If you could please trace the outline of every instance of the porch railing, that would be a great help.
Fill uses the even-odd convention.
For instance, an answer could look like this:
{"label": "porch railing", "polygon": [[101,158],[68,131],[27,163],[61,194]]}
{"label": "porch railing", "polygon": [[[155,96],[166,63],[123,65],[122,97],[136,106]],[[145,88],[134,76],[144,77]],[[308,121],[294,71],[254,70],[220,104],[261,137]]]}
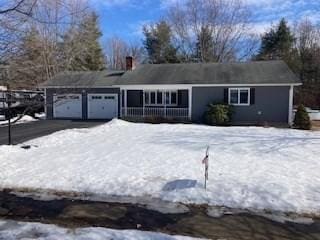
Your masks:
{"label": "porch railing", "polygon": [[189,109],[187,108],[170,108],[150,107],[143,107],[145,108],[139,107],[129,107],[127,108],[122,108],[122,116],[125,117],[141,118],[156,117],[166,118],[175,119],[188,120],[189,118]]}

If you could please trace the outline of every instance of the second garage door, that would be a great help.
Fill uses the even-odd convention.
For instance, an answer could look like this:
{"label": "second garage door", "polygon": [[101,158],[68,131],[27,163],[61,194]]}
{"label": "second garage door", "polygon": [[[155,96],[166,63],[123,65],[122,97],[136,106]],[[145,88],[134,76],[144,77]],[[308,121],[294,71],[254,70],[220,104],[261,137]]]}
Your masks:
{"label": "second garage door", "polygon": [[118,95],[116,94],[88,94],[88,118],[91,119],[110,119],[118,117]]}

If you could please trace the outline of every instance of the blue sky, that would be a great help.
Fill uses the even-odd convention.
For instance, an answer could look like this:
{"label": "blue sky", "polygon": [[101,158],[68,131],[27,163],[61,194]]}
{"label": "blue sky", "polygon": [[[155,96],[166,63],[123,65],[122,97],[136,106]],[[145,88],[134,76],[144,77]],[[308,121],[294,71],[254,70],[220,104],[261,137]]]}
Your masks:
{"label": "blue sky", "polygon": [[[124,39],[130,42],[141,42],[142,37],[141,30],[142,27],[145,23],[154,22],[160,19],[165,13],[168,7],[178,1],[181,2],[186,0],[89,0],[100,16],[101,29],[104,35],[103,39],[109,38],[115,35]],[[308,17],[312,22],[320,24],[320,0],[245,0],[250,7],[253,15],[252,19],[253,31],[257,33],[261,33],[270,28],[271,24],[276,24],[280,18],[285,17],[291,23],[304,18]]]}

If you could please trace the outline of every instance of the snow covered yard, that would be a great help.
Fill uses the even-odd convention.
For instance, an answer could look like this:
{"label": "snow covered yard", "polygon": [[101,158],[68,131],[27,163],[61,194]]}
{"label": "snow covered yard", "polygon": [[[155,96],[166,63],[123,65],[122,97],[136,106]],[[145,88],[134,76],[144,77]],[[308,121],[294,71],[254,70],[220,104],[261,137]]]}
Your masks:
{"label": "snow covered yard", "polygon": [[[238,208],[265,209],[303,213],[320,214],[320,132],[302,131],[285,129],[250,127],[213,127],[197,125],[143,124],[136,124],[114,119],[109,123],[90,129],[72,129],[59,132],[25,143],[35,146],[28,150],[23,149],[18,146],[0,146],[0,188],[36,188],[95,193],[101,195],[153,197],[176,202],[216,205]],[[204,156],[207,145],[210,145],[210,161],[208,190],[203,190],[203,166],[200,162]]]}
{"label": "snow covered yard", "polygon": [[0,220],[0,239],[11,240],[21,239],[46,240],[62,240],[60,239],[69,240],[197,240],[194,238],[178,236],[172,236],[158,233],[150,232],[145,232],[133,230],[115,230],[104,228],[89,228],[67,229],[58,227],[54,225],[50,225],[37,223],[29,223],[10,221],[6,221]]}

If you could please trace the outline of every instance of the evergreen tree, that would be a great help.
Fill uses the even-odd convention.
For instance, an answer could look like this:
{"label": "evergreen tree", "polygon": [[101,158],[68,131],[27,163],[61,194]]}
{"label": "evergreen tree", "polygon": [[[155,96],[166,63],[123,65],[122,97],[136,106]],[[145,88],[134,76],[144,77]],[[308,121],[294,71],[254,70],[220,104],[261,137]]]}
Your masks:
{"label": "evergreen tree", "polygon": [[209,27],[210,26],[203,26],[201,29],[201,30],[197,37],[196,48],[196,58],[201,62],[210,62],[214,61],[213,46],[213,42],[212,33]]}
{"label": "evergreen tree", "polygon": [[295,127],[299,129],[306,130],[310,130],[311,128],[311,123],[310,118],[304,106],[303,105],[299,105],[297,111],[295,115],[294,122],[294,127]]}
{"label": "evergreen tree", "polygon": [[64,36],[64,48],[65,58],[68,64],[67,68],[72,71],[96,71],[103,70],[105,67],[103,52],[99,42],[99,38],[103,35],[99,29],[98,24],[98,16],[93,12],[83,20],[79,27],[74,29],[70,29],[70,32]]}
{"label": "evergreen tree", "polygon": [[274,60],[279,59],[288,60],[289,62],[290,52],[292,49],[294,41],[294,37],[290,29],[287,25],[287,21],[283,18],[277,26],[271,29],[262,36],[261,42],[261,46],[259,56],[258,54],[257,59],[262,60]]}
{"label": "evergreen tree", "polygon": [[167,63],[178,63],[177,53],[177,49],[173,46],[172,41],[172,34],[170,26],[164,21],[161,21],[155,25],[149,26],[144,27],[143,31],[145,38],[144,42],[144,46],[148,54],[149,61],[154,64]]}
{"label": "evergreen tree", "polygon": [[43,62],[49,60],[44,57],[44,54],[42,54],[41,47],[42,42],[38,31],[33,27],[29,28],[31,29],[26,30],[24,35],[18,45],[18,50],[17,54],[13,57],[9,63],[10,65],[10,79],[14,82],[10,82],[11,86],[15,88],[25,88],[36,87],[40,83],[47,80],[47,76],[43,74],[47,71],[46,70]]}

